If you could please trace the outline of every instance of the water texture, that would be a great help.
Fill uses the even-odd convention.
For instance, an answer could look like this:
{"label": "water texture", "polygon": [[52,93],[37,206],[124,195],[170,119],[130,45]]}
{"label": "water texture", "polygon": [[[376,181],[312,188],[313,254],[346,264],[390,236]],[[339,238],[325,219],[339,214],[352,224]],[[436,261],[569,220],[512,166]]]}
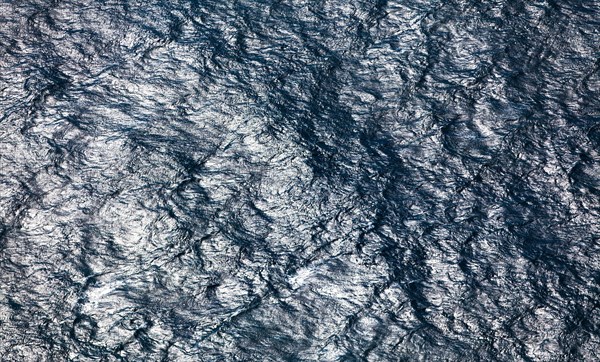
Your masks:
{"label": "water texture", "polygon": [[99,1],[1,0],[0,13],[0,361],[600,361],[600,0],[471,0],[305,0]]}

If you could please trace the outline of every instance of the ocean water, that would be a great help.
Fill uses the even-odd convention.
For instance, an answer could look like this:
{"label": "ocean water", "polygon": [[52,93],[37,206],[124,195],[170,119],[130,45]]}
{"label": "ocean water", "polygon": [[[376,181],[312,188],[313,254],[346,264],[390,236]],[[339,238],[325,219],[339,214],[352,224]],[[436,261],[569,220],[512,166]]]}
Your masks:
{"label": "ocean water", "polygon": [[600,361],[600,0],[507,0],[473,1],[371,0],[130,0],[1,0],[0,5],[0,361]]}

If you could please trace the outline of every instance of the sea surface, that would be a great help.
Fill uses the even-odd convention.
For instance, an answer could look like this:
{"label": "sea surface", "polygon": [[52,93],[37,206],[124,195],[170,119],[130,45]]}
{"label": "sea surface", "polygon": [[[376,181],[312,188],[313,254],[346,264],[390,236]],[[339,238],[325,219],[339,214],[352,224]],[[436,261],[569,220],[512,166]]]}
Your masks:
{"label": "sea surface", "polygon": [[600,361],[600,0],[129,0],[0,0],[0,361]]}

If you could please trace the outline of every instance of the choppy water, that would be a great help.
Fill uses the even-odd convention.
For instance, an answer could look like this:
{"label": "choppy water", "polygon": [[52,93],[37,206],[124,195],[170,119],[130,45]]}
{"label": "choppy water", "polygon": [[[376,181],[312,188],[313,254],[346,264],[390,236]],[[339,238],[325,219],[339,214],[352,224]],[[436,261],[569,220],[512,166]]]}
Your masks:
{"label": "choppy water", "polygon": [[0,11],[0,361],[598,361],[600,355],[600,1],[508,0],[477,1],[353,0],[57,1],[3,0]]}

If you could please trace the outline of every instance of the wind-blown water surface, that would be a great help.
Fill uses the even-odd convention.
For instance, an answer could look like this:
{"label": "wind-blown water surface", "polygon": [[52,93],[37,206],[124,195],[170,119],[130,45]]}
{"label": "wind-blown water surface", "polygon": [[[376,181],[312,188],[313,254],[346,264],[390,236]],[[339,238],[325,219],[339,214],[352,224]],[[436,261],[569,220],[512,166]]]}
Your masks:
{"label": "wind-blown water surface", "polygon": [[0,3],[0,357],[3,361],[598,361],[600,357],[600,1],[538,0],[449,1],[335,0],[77,1],[5,0]]}

